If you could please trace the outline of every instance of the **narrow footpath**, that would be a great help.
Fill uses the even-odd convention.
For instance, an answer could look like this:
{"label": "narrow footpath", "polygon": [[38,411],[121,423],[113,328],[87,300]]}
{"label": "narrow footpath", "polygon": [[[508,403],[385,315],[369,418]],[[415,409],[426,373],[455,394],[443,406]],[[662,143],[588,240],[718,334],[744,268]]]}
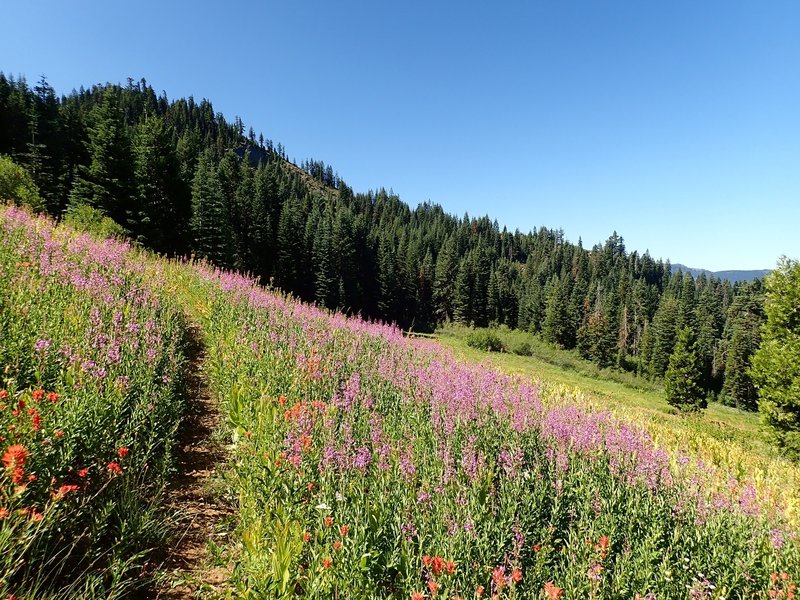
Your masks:
{"label": "narrow footpath", "polygon": [[189,392],[187,411],[180,430],[176,458],[178,471],[166,491],[165,497],[168,510],[177,516],[175,540],[167,550],[160,571],[165,574],[157,593],[159,599],[187,599],[225,597],[226,583],[231,576],[232,565],[220,565],[219,560],[211,556],[209,546],[223,547],[227,545],[224,522],[233,512],[213,494],[214,470],[225,461],[224,449],[211,437],[221,424],[221,416],[207,383],[205,372],[205,351],[199,326],[192,326],[193,344],[190,349],[187,385]]}

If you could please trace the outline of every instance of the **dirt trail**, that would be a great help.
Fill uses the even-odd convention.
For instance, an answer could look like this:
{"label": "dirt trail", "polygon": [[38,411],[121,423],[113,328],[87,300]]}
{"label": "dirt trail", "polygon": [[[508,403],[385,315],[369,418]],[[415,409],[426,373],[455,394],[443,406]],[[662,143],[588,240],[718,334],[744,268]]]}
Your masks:
{"label": "dirt trail", "polygon": [[189,404],[180,432],[176,454],[178,472],[165,492],[167,508],[178,515],[177,535],[171,546],[167,548],[161,570],[167,575],[156,597],[162,599],[183,599],[213,597],[222,594],[231,573],[231,565],[223,567],[212,565],[208,547],[209,540],[220,546],[225,545],[225,532],[220,530],[221,521],[232,513],[231,509],[213,497],[211,484],[215,475],[215,468],[226,460],[224,450],[212,440],[212,433],[220,426],[221,416],[207,383],[205,373],[205,352],[199,328],[193,327],[193,343],[190,349],[188,378]]}

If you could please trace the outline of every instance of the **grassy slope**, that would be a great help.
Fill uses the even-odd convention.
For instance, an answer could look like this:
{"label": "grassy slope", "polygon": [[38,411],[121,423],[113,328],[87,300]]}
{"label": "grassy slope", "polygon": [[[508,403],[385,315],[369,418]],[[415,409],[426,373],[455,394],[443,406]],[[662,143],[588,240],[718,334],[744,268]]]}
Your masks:
{"label": "grassy slope", "polygon": [[709,463],[720,466],[740,475],[751,475],[784,489],[795,489],[792,512],[800,515],[800,468],[780,458],[767,441],[757,415],[713,403],[700,415],[679,415],[665,401],[663,391],[659,386],[622,374],[600,369],[571,352],[560,351],[542,343],[532,336],[517,332],[501,331],[500,336],[508,348],[522,341],[529,341],[533,356],[521,356],[510,353],[487,353],[467,346],[465,339],[470,329],[450,325],[439,331],[439,341],[462,358],[472,361],[483,361],[506,372],[528,376],[541,381],[548,386],[562,386],[579,391],[585,402],[596,408],[605,408],[626,419],[638,423],[647,429],[657,443],[671,449],[677,449],[703,457]]}

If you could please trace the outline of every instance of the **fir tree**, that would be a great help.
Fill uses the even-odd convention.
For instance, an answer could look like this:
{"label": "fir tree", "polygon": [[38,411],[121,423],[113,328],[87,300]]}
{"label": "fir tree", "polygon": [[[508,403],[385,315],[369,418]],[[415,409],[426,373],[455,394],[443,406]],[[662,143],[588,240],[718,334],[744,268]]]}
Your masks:
{"label": "fir tree", "polygon": [[230,257],[230,248],[229,217],[222,186],[212,156],[212,152],[209,148],[201,154],[192,185],[192,212],[191,227],[193,238],[193,248],[198,255],[208,259],[218,266],[228,266]]}
{"label": "fir tree", "polygon": [[765,280],[766,295],[765,310],[767,320],[762,333],[762,343],[752,360],[752,373],[759,395],[759,409],[776,446],[792,459],[800,459],[800,263],[783,257],[775,270]]}
{"label": "fir tree", "polygon": [[706,408],[705,394],[700,386],[701,374],[691,330],[685,327],[679,330],[674,350],[669,359],[669,364],[665,376],[665,392],[667,402],[682,411],[696,411]]}

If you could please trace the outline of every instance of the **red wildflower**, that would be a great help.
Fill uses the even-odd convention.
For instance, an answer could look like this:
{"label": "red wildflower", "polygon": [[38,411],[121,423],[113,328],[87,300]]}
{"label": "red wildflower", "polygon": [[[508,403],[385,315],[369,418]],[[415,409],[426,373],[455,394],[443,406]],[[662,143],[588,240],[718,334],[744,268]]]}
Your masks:
{"label": "red wildflower", "polygon": [[503,566],[499,566],[492,571],[492,579],[495,584],[499,593],[505,586],[506,582],[505,577],[505,570]]}
{"label": "red wildflower", "polygon": [[30,521],[38,522],[42,521],[44,515],[34,507],[30,508],[26,508],[22,510],[23,514],[29,517]]}
{"label": "red wildflower", "polygon": [[510,576],[511,580],[515,583],[519,583],[522,579],[523,578],[522,571],[518,568],[514,568]]}
{"label": "red wildflower", "polygon": [[427,586],[430,592],[431,596],[436,596],[438,592],[439,588],[439,584],[434,580],[432,579],[428,581]]}
{"label": "red wildflower", "polygon": [[72,484],[70,485],[61,485],[58,489],[53,495],[53,499],[56,500],[61,499],[70,493],[74,492],[80,489],[79,485]]}
{"label": "red wildflower", "polygon": [[344,537],[348,536],[349,530],[349,526],[347,525],[341,525],[339,529],[340,529],[340,534]]}
{"label": "red wildflower", "polygon": [[16,444],[9,447],[4,454],[2,458],[2,462],[7,469],[23,467],[30,454],[25,447],[19,444]]}
{"label": "red wildflower", "polygon": [[28,474],[28,481],[31,482],[35,481],[37,478],[38,477],[34,474],[30,474],[29,476]]}
{"label": "red wildflower", "polygon": [[421,592],[416,591],[411,593],[411,600],[424,600],[424,594]]}
{"label": "red wildflower", "polygon": [[4,399],[8,398],[9,394],[9,393],[7,390],[3,389],[4,390],[0,390],[0,399]]}
{"label": "red wildflower", "polygon": [[445,564],[445,570],[447,574],[451,575],[455,572],[456,568],[455,562],[451,561],[447,561]]}
{"label": "red wildflower", "polygon": [[311,539],[312,535],[309,531],[305,531],[303,537],[303,541],[307,543]]}
{"label": "red wildflower", "polygon": [[322,565],[324,569],[327,569],[331,567],[332,563],[332,559],[328,558],[330,557],[325,557],[322,561]]}
{"label": "red wildflower", "polygon": [[86,477],[88,474],[88,470],[87,468],[83,468],[77,471],[78,476],[82,478]]}
{"label": "red wildflower", "polygon": [[31,415],[31,420],[32,428],[36,431],[41,430],[41,416],[34,410],[32,410]]}
{"label": "red wildflower", "polygon": [[120,465],[116,462],[112,461],[112,462],[108,463],[107,468],[114,476],[119,475],[122,473],[122,469]]}
{"label": "red wildflower", "polygon": [[534,552],[538,552],[541,550],[541,546],[538,544],[534,544],[533,548],[534,550]]}
{"label": "red wildflower", "polygon": [[432,559],[432,557],[428,555],[423,555],[422,560],[424,566],[426,567],[430,567]]}
{"label": "red wildflower", "polygon": [[312,491],[314,488],[314,484],[313,482],[309,482],[307,485],[307,487],[308,491]]}
{"label": "red wildflower", "polygon": [[12,482],[15,484],[19,484],[23,481],[25,474],[24,470],[18,467],[13,470],[12,475]]}
{"label": "red wildflower", "polygon": [[543,590],[547,596],[548,600],[559,600],[563,594],[563,589],[555,585],[549,581],[545,583]]}
{"label": "red wildflower", "polygon": [[444,569],[444,562],[443,558],[439,556],[434,556],[431,563],[431,569],[436,576],[440,576]]}
{"label": "red wildflower", "polygon": [[61,430],[56,430],[54,433],[55,437],[58,438],[62,438],[64,434],[65,433]]}
{"label": "red wildflower", "polygon": [[337,540],[333,543],[333,549],[336,551],[340,550],[342,546],[342,545],[341,541]]}
{"label": "red wildflower", "polygon": [[245,432],[245,436],[247,439],[251,439],[252,437],[252,433],[251,431],[247,431]]}
{"label": "red wildflower", "polygon": [[324,518],[324,523],[326,527],[331,527],[333,523],[333,518],[329,516],[328,516]]}
{"label": "red wildflower", "polygon": [[475,591],[476,596],[479,598],[483,596],[485,587],[481,585],[478,585]]}
{"label": "red wildflower", "polygon": [[9,512],[5,507],[0,507],[0,520],[4,519],[8,516]]}
{"label": "red wildflower", "polygon": [[120,458],[126,458],[129,453],[129,449],[126,447],[122,447],[118,448],[117,453]]}
{"label": "red wildflower", "polygon": [[608,536],[604,535],[599,538],[598,542],[594,548],[599,554],[601,558],[605,558],[607,554],[609,549],[610,543]]}
{"label": "red wildflower", "polygon": [[45,392],[41,389],[38,389],[32,392],[32,396],[33,400],[37,401],[37,402],[42,400],[45,396]]}
{"label": "red wildflower", "polygon": [[47,395],[47,400],[53,403],[55,403],[59,400],[60,396],[58,393],[54,392],[49,392]]}

